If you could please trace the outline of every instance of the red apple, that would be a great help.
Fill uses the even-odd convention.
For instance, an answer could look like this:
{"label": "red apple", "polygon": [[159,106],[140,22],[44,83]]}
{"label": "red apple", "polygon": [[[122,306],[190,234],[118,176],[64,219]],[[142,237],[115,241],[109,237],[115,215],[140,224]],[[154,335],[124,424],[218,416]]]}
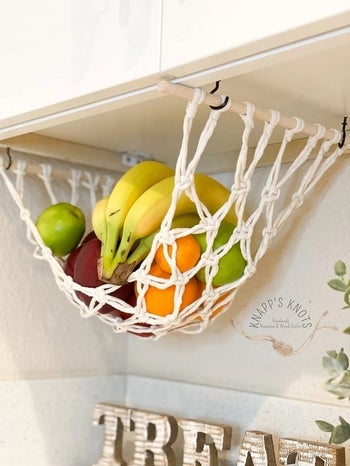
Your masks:
{"label": "red apple", "polygon": [[83,239],[81,243],[81,245],[82,245],[89,241],[89,240],[97,238],[95,233],[94,231],[90,231]]}
{"label": "red apple", "polygon": [[65,262],[63,266],[63,269],[65,273],[73,278],[74,274],[74,270],[76,261],[81,249],[81,246],[78,246],[70,253]]}
{"label": "red apple", "polygon": [[[99,279],[98,272],[98,261],[100,257],[101,243],[96,237],[94,237],[83,244],[75,262],[73,277],[74,281],[82,286],[95,288],[105,283]],[[126,302],[133,291],[133,284],[127,283],[112,293],[110,294]],[[107,304],[105,304],[98,312],[102,314],[111,314],[115,316],[119,315],[119,311],[113,307]],[[91,297],[83,293],[79,292],[77,294],[81,300],[83,300],[88,306],[91,300]]]}

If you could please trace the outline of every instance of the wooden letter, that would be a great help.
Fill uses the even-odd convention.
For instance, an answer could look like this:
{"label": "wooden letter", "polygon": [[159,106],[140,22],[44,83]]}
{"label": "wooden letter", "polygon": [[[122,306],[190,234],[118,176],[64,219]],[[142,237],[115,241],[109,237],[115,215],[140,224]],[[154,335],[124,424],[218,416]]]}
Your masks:
{"label": "wooden letter", "polygon": [[130,409],[118,406],[101,403],[99,403],[94,406],[93,417],[93,424],[104,424],[104,441],[103,445],[102,456],[94,466],[126,466],[126,462],[122,459],[122,446],[123,432],[124,428],[129,432],[131,428],[130,413]]}
{"label": "wooden letter", "polygon": [[237,466],[276,466],[276,462],[274,450],[273,440],[271,435],[267,433],[256,431],[249,431],[245,433],[239,452],[238,457]]}
{"label": "wooden letter", "polygon": [[280,439],[279,444],[279,460],[282,465],[286,465],[292,463],[296,463],[301,466],[313,465],[314,466],[345,466],[345,448],[343,447],[332,445],[315,442],[310,442],[301,440],[287,439]]}
{"label": "wooden letter", "polygon": [[184,438],[183,461],[183,466],[198,466],[199,463],[202,466],[217,466],[218,460],[217,450],[226,450],[230,449],[231,441],[232,428],[228,426],[218,425],[203,423],[191,420],[185,420],[183,419],[178,421],[183,431]]}
{"label": "wooden letter", "polygon": [[174,417],[164,415],[156,414],[148,412],[135,410],[131,410],[131,417],[135,434],[135,449],[134,453],[133,466],[142,466],[146,465],[163,466],[175,466],[175,455],[170,445],[175,441],[177,434],[177,423]]}

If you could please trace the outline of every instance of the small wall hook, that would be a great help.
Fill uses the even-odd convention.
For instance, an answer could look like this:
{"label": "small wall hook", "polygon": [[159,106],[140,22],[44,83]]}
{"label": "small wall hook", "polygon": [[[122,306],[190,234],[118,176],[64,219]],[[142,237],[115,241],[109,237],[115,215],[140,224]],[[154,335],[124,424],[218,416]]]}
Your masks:
{"label": "small wall hook", "polygon": [[12,164],[12,158],[10,153],[10,149],[8,146],[6,149],[6,154],[8,158],[8,164],[5,168],[5,170],[9,170]]}
{"label": "small wall hook", "polygon": [[340,142],[338,143],[338,147],[341,148],[344,146],[345,141],[346,137],[346,133],[347,119],[349,117],[345,116],[344,117],[342,124],[342,138]]}
{"label": "small wall hook", "polygon": [[[212,106],[210,105],[209,107],[214,110],[218,110],[222,109],[226,106],[229,101],[229,97],[227,96],[226,96],[222,104],[221,104],[217,106]],[[213,94],[219,89],[220,84],[220,80],[218,80],[217,82],[216,80],[215,87],[208,93]]]}
{"label": "small wall hook", "polygon": [[208,93],[213,94],[219,89],[220,84],[220,80],[218,80],[217,82],[216,80],[215,87]]}

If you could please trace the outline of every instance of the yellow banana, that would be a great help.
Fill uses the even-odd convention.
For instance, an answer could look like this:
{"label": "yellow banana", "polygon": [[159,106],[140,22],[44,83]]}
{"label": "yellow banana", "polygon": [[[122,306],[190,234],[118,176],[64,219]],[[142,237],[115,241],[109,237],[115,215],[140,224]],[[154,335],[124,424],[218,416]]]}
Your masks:
{"label": "yellow banana", "polygon": [[106,219],[105,212],[108,199],[108,195],[98,201],[95,205],[92,214],[92,227],[98,239],[103,243],[105,242],[106,234]]}
{"label": "yellow banana", "polygon": [[[174,176],[170,176],[154,185],[142,194],[132,206],[125,218],[122,235],[115,257],[113,266],[116,269],[111,280],[117,284],[125,279],[125,273],[124,266],[130,251],[133,247],[136,241],[154,232],[160,225],[170,206],[174,187]],[[199,198],[212,214],[216,212],[227,200],[231,192],[219,182],[208,176],[201,174],[196,174],[194,179],[197,194]],[[196,205],[183,193],[178,200],[175,212],[175,216],[197,212]],[[232,206],[225,218],[225,220],[236,225],[237,221],[234,206]]]}
{"label": "yellow banana", "polygon": [[161,180],[174,174],[174,170],[165,164],[157,161],[145,161],[136,165],[130,169],[118,180],[110,194],[106,206],[105,218],[106,224],[106,234],[104,243],[102,246],[103,254],[101,254],[102,262],[102,278],[108,280],[115,269],[110,265],[114,262],[114,257],[123,226],[125,218],[129,210],[136,200],[147,190],[153,185]]}

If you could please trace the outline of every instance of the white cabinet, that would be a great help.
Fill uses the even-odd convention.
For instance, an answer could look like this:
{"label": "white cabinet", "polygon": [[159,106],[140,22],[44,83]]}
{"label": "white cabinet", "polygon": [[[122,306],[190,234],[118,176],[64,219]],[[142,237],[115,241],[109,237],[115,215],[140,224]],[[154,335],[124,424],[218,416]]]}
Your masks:
{"label": "white cabinet", "polygon": [[332,3],[326,0],[306,2],[302,0],[298,0],[291,2],[282,2],[278,0],[268,0],[261,2],[254,0],[219,0],[215,2],[208,0],[164,0],[163,13],[163,25],[161,59],[162,70],[172,72],[176,75],[184,75],[209,67],[220,65],[228,61],[241,59],[262,52],[339,28],[349,24],[349,2],[345,0]]}
{"label": "white cabinet", "polygon": [[[288,3],[272,0],[261,2],[254,0],[234,2],[223,0],[216,2],[193,0],[156,0],[82,1],[64,0],[50,9],[43,0],[34,0],[29,6],[22,0],[14,0],[3,15],[3,26],[0,32],[0,57],[3,69],[0,90],[0,138],[4,145],[15,142],[7,139],[34,132],[38,135],[95,147],[111,153],[112,161],[116,153],[129,150],[149,153],[164,161],[175,160],[179,146],[180,123],[185,103],[175,98],[160,96],[156,85],[162,77],[182,83],[211,89],[215,80],[221,80],[221,93],[229,94],[233,100],[249,100],[261,107],[276,108],[288,116],[298,115],[315,122],[338,127],[350,104],[349,85],[350,10],[348,0]],[[229,148],[219,141],[215,153],[221,155],[220,164]],[[106,157],[102,157],[100,164],[106,167]]]}
{"label": "white cabinet", "polygon": [[150,0],[146,2],[142,0],[64,0],[57,2],[15,0],[6,6],[6,11],[2,11],[2,25],[0,33],[0,58],[2,66],[0,93],[0,117],[2,126],[10,125],[27,119],[30,113],[31,118],[50,114],[68,108],[74,107],[91,100],[91,95],[97,92],[100,99],[104,97],[103,90],[123,85],[123,91],[141,84],[147,84],[154,73],[158,72],[160,52],[161,0]]}

